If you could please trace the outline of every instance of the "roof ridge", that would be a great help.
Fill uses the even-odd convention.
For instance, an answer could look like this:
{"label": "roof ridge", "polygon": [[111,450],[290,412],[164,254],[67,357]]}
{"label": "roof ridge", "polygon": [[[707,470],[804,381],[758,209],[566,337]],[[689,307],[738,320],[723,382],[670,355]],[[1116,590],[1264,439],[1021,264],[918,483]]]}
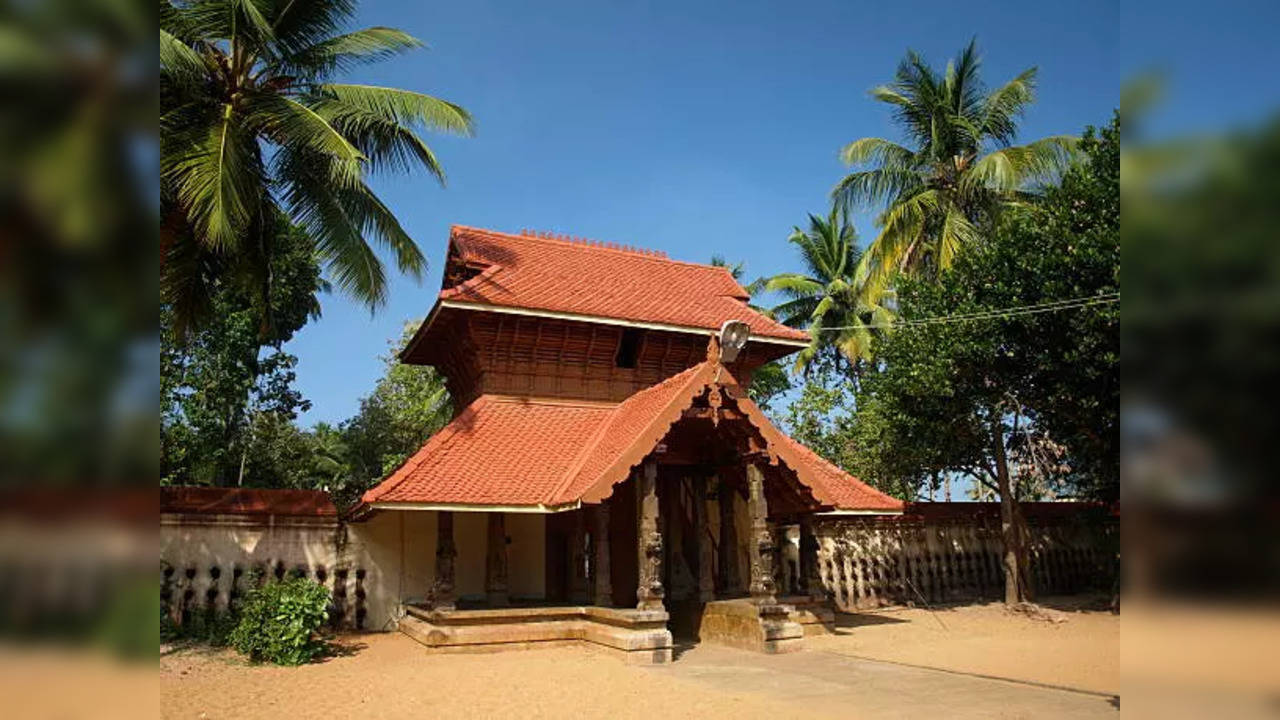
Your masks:
{"label": "roof ridge", "polygon": [[[718,364],[704,361],[632,395],[628,401],[674,385],[679,391],[649,419],[628,444],[624,446],[605,468],[603,475],[616,465],[670,409],[677,400],[692,386],[702,387],[706,385],[698,382],[699,378]],[[594,450],[614,421],[627,404],[623,402],[610,416],[575,460],[570,472],[566,473],[564,481],[556,488],[549,502],[555,502],[561,493],[571,487],[590,454],[588,450]],[[579,498],[583,497],[599,484],[598,480],[578,492]],[[653,438],[654,443],[665,435],[677,419],[667,421],[667,426],[657,438]],[[688,377],[678,382],[672,382],[687,373]],[[647,448],[644,455],[649,454]]]}
{"label": "roof ridge", "polygon": [[457,224],[451,226],[452,231],[460,230],[492,235],[521,240],[532,240],[568,246],[574,248],[584,248],[619,253],[634,257],[671,264],[676,264],[705,269],[722,271],[745,292],[741,285],[726,268],[709,264],[675,259],[671,258],[664,250],[650,250],[653,254],[646,254],[643,248],[625,249],[621,246],[615,247],[589,243],[585,241],[579,242],[569,239],[570,236],[542,236],[527,230],[517,233]]}
{"label": "roof ridge", "polygon": [[[647,395],[665,386],[686,374],[694,376],[708,363],[704,361],[630,395],[627,399],[617,405],[606,419],[583,446],[575,457],[573,463],[568,467],[562,480],[553,490],[548,498],[548,502],[554,502],[572,483],[583,467],[593,451],[612,424],[619,412],[636,398]],[[690,381],[685,378],[684,383]]]}

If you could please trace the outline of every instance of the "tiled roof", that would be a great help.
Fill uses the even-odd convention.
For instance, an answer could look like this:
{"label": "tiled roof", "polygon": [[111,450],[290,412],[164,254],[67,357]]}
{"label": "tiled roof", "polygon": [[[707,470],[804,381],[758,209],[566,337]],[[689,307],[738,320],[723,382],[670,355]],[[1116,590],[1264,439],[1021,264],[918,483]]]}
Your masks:
{"label": "tiled roof", "polygon": [[[365,493],[364,503],[408,503],[449,505],[560,506],[578,501],[597,502],[610,495],[615,484],[623,481],[663,437],[693,400],[727,371],[717,365],[704,362],[640,392],[615,406],[481,396],[383,483]],[[774,427],[756,405],[745,397],[736,401],[779,459],[790,467],[820,502],[840,509],[898,512],[903,503],[868,486],[824,460]]]}
{"label": "tiled roof", "polygon": [[364,494],[364,503],[397,502],[441,504],[539,505],[545,503],[559,484],[576,455],[614,411],[614,406],[543,402],[485,395],[474,401],[391,476]]}
{"label": "tiled roof", "polygon": [[458,285],[441,291],[440,300],[565,313],[711,330],[718,330],[726,320],[742,320],[750,326],[753,335],[795,341],[808,341],[807,334],[775,321],[747,307],[748,295],[724,268],[670,260],[661,254],[533,235],[519,235],[454,225],[451,236],[451,257],[483,271]]}

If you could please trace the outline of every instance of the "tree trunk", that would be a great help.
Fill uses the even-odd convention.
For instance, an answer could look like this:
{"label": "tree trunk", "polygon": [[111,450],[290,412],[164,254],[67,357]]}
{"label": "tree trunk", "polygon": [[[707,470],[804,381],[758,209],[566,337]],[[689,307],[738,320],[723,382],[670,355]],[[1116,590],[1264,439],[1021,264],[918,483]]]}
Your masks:
{"label": "tree trunk", "polygon": [[1003,563],[1005,578],[1005,605],[1012,605],[1032,599],[1024,540],[1027,536],[1026,522],[1013,491],[1004,444],[1003,432],[997,421],[994,431],[994,450],[1001,509],[1001,522],[1003,549]]}

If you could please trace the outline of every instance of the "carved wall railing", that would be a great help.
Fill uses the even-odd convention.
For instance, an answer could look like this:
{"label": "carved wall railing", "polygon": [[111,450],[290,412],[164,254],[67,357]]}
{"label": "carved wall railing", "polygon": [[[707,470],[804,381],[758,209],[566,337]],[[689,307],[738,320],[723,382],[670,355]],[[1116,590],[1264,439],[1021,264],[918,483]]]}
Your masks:
{"label": "carved wall railing", "polygon": [[[839,610],[849,611],[892,605],[942,603],[1002,598],[1004,586],[1000,524],[984,517],[970,521],[950,519],[939,523],[900,518],[834,517],[816,521],[818,576]],[[1094,590],[1112,590],[1118,569],[1117,551],[1118,523],[1066,522],[1030,523],[1029,557],[1036,595],[1069,594]]]}
{"label": "carved wall railing", "polygon": [[367,612],[365,583],[367,572],[363,567],[327,567],[323,565],[288,564],[283,558],[251,564],[241,564],[198,566],[191,564],[179,567],[161,560],[160,591],[162,610],[177,627],[189,627],[225,613],[236,606],[250,590],[266,583],[301,577],[310,579],[330,589],[329,626],[334,629],[365,629]]}

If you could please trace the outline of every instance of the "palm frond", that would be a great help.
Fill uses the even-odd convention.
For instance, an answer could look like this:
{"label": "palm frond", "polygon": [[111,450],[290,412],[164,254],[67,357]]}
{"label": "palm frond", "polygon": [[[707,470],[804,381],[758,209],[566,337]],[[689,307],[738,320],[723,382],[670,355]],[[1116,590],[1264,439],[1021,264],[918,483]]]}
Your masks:
{"label": "palm frond", "polygon": [[159,54],[161,74],[174,81],[185,85],[202,81],[209,70],[202,55],[177,37],[164,29],[159,30]]}
{"label": "palm frond", "polygon": [[276,42],[286,55],[294,53],[321,42],[341,32],[355,16],[357,0],[326,0],[319,2],[312,0],[273,0],[274,7],[270,13],[272,27]]}
{"label": "palm frond", "polygon": [[363,29],[323,40],[280,59],[277,64],[280,74],[314,77],[326,77],[336,72],[346,70],[356,65],[385,59],[424,46],[420,40],[398,29],[378,26]]}
{"label": "palm frond", "polygon": [[831,199],[843,209],[849,210],[892,201],[896,198],[914,193],[925,181],[917,171],[894,168],[878,168],[848,174],[831,190]]}
{"label": "palm frond", "polygon": [[926,190],[904,199],[889,207],[879,218],[880,233],[863,254],[854,276],[854,286],[858,288],[864,302],[877,305],[890,284],[891,278],[902,266],[920,237],[930,211],[936,208],[939,202],[937,190]]}
{"label": "palm frond", "polygon": [[948,205],[939,237],[938,258],[938,266],[944,270],[950,268],[957,254],[965,247],[970,246],[976,241],[978,234],[977,230],[959,208],[954,205]]}
{"label": "palm frond", "polygon": [[256,155],[257,149],[252,137],[246,137],[239,125],[239,118],[228,103],[223,107],[220,121],[211,125],[205,137],[193,138],[189,148],[184,154],[162,155],[162,177],[174,189],[178,200],[185,209],[198,235],[205,244],[216,249],[225,250],[237,247],[240,232],[248,222],[251,209],[257,206],[263,185],[263,173]]}
{"label": "palm frond", "polygon": [[840,154],[841,161],[847,165],[852,166],[867,164],[910,171],[917,167],[914,153],[901,145],[878,137],[866,137],[855,141],[842,148]]}
{"label": "palm frond", "polygon": [[1005,147],[989,153],[974,163],[962,180],[961,192],[972,194],[977,188],[1006,192],[1018,190],[1031,183],[1052,179],[1070,163],[1078,143],[1078,138],[1071,136],[1050,136],[1025,145]]}
{"label": "palm frond", "polygon": [[983,103],[980,128],[984,136],[992,139],[1003,146],[1009,145],[1016,137],[1017,123],[1026,106],[1034,102],[1036,82],[1038,70],[1035,66],[1024,71],[1004,85],[988,94]]}
{"label": "palm frond", "polygon": [[765,281],[764,288],[767,292],[775,292],[782,293],[790,298],[807,298],[816,296],[822,293],[825,286],[822,282],[810,277],[795,273],[784,273],[770,277]]}
{"label": "palm frond", "polygon": [[473,122],[469,113],[458,105],[424,94],[401,89],[364,85],[326,83],[317,87],[318,91],[335,102],[347,105],[381,117],[400,125],[419,126],[438,131],[467,136],[473,133]]}
{"label": "palm frond", "polygon": [[808,325],[819,300],[815,295],[806,297],[799,297],[782,303],[772,308],[773,315],[782,319],[779,321],[790,327],[802,328]]}
{"label": "palm frond", "polygon": [[328,158],[328,177],[341,186],[350,186],[361,182],[365,156],[318,112],[303,103],[288,96],[271,92],[249,94],[246,105],[253,119],[277,145],[301,148]]}
{"label": "palm frond", "polygon": [[433,151],[412,129],[399,124],[381,115],[321,97],[312,108],[322,116],[365,155],[373,172],[408,172],[419,166],[425,169],[443,185],[446,179],[444,170]]}

